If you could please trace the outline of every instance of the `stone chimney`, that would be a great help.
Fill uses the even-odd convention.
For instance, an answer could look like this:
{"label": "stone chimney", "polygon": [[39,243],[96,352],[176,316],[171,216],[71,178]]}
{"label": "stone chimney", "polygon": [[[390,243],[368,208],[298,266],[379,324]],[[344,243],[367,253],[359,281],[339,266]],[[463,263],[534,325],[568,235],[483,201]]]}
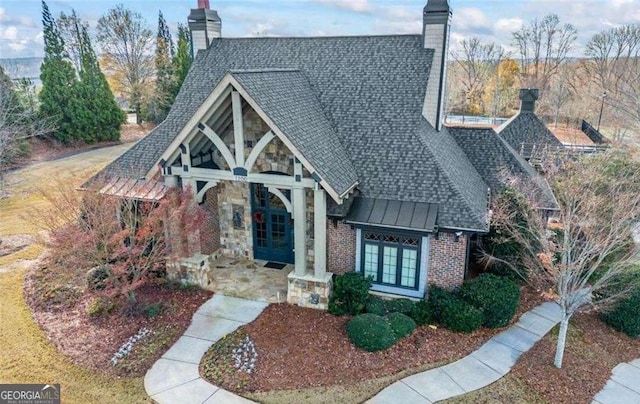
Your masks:
{"label": "stone chimney", "polygon": [[221,37],[221,20],[216,10],[210,10],[209,0],[198,0],[198,9],[192,9],[188,18],[188,24],[191,35],[192,49],[191,49],[194,59],[199,50],[207,49],[213,40]]}
{"label": "stone chimney", "polygon": [[425,99],[423,107],[423,115],[432,126],[438,131],[442,128],[444,104],[445,97],[444,97],[446,78],[446,71],[449,49],[449,42],[450,26],[452,15],[452,11],[448,4],[448,0],[429,0],[423,10],[423,34],[424,48],[434,50]]}
{"label": "stone chimney", "polygon": [[524,112],[528,112],[535,113],[535,103],[539,96],[539,89],[526,88],[524,89],[520,89],[519,96],[521,102],[520,109],[520,113]]}

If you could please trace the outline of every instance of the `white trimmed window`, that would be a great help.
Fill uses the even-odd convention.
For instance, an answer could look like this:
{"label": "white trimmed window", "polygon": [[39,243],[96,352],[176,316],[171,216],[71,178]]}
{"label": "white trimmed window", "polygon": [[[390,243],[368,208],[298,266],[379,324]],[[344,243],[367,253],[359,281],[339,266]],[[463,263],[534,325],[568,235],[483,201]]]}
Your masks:
{"label": "white trimmed window", "polygon": [[393,235],[362,231],[362,246],[363,256],[360,270],[365,277],[372,277],[374,283],[417,290],[419,287],[418,283],[420,266],[420,236]]}

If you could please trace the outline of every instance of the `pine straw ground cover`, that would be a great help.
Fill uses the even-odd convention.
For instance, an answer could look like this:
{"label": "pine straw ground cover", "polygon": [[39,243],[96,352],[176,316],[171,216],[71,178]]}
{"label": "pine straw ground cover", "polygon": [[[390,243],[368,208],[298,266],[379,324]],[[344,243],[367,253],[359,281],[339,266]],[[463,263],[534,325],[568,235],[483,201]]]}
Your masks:
{"label": "pine straw ground cover", "polygon": [[620,363],[627,362],[640,357],[640,340],[634,340],[612,329],[601,321],[596,313],[578,314],[570,323],[565,354],[562,369],[558,369],[553,366],[557,336],[557,327],[520,358],[510,373],[503,379],[485,388],[445,402],[458,404],[465,403],[552,403],[583,404],[591,403],[592,399],[604,386],[610,377],[612,369]]}
{"label": "pine straw ground cover", "polygon": [[[194,313],[213,293],[196,288],[187,288],[167,283],[153,283],[136,290],[137,307],[133,312],[123,297],[106,299],[103,313],[93,316],[88,315],[88,309],[95,301],[96,295],[83,290],[82,284],[84,277],[81,271],[68,270],[49,263],[28,273],[25,283],[25,299],[31,308],[35,320],[55,347],[77,365],[114,376],[142,376],[153,364],[184,332],[189,325]],[[133,350],[115,365],[109,363],[114,355],[125,342],[142,329],[148,329],[149,333],[133,346]]]}
{"label": "pine straw ground cover", "polygon": [[[402,339],[394,346],[384,351],[369,353],[355,347],[348,339],[345,329],[350,316],[337,317],[323,311],[302,308],[291,305],[270,305],[256,320],[224,338],[211,348],[201,362],[201,374],[213,383],[227,389],[264,402],[290,402],[285,391],[297,390],[294,402],[305,402],[303,396],[309,396],[309,402],[318,402],[318,392],[330,401],[338,398],[325,392],[333,387],[342,390],[339,395],[339,402],[360,402],[397,379],[438,365],[456,360],[470,353],[502,329],[491,330],[483,328],[471,334],[454,333],[441,327],[434,329],[428,326],[419,327],[409,336]],[[234,367],[233,350],[238,347],[246,335],[254,343],[257,353],[255,367],[251,373],[239,371]],[[525,288],[515,320],[525,311],[540,303],[540,295]],[[256,392],[271,392],[266,394]]]}

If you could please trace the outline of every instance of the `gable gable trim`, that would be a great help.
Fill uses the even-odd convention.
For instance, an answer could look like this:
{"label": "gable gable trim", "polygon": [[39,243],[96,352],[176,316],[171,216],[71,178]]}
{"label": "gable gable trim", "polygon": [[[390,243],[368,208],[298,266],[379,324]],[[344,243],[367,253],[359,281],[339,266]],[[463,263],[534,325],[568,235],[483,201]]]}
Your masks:
{"label": "gable gable trim", "polygon": [[[250,95],[242,85],[233,77],[231,73],[227,73],[224,79],[228,78],[231,84],[260,117],[271,129],[281,141],[282,141],[309,172],[316,172],[317,170],[313,166],[295,146],[285,134],[264,111]],[[319,183],[328,193],[336,203],[341,204],[342,202],[342,196],[336,192],[334,188],[323,179]],[[351,189],[357,185],[357,182],[352,185]]]}

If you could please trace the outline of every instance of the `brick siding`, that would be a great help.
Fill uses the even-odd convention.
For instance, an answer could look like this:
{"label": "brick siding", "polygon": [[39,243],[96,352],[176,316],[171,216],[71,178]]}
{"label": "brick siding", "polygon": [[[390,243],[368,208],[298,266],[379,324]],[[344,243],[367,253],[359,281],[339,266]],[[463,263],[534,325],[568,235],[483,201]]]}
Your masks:
{"label": "brick siding", "polygon": [[428,284],[434,285],[449,289],[455,288],[461,285],[464,279],[467,245],[468,239],[467,235],[462,235],[456,243],[454,233],[440,232],[437,240],[434,236],[430,236],[430,244],[428,278]]}
{"label": "brick siding", "polygon": [[340,274],[353,271],[355,266],[356,240],[356,232],[350,225],[343,222],[336,222],[335,225],[333,220],[329,219],[327,223],[327,270],[333,273]]}

